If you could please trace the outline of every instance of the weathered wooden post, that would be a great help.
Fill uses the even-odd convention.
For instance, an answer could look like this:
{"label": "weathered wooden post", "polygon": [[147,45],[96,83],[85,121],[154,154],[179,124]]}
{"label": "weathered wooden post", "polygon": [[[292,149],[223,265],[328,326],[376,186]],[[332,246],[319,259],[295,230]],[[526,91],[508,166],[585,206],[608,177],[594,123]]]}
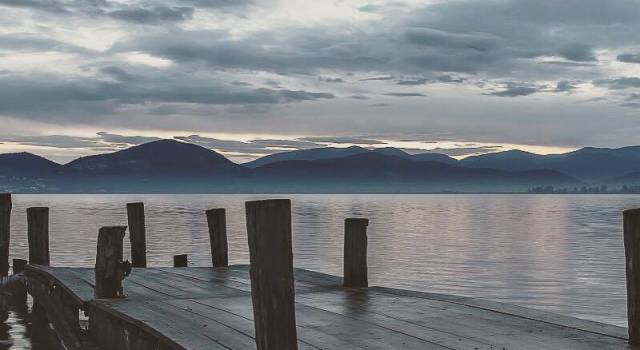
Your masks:
{"label": "weathered wooden post", "polygon": [[623,212],[624,245],[625,249],[626,273],[627,300],[629,343],[633,345],[640,345],[640,209],[632,209]]}
{"label": "weathered wooden post", "polygon": [[12,206],[12,197],[10,193],[1,193],[0,196],[0,277],[4,277],[8,276],[9,264],[10,227],[10,221]]}
{"label": "weathered wooden post", "polygon": [[125,235],[126,227],[122,226],[114,226],[110,227],[102,227],[99,230],[95,268],[95,294],[96,298],[115,298],[124,296],[122,288],[122,281],[129,273],[131,269],[129,262],[123,262],[123,239]]}
{"label": "weathered wooden post", "polygon": [[23,272],[26,265],[28,263],[27,260],[21,259],[13,259],[12,270],[13,268],[13,275],[18,274]]}
{"label": "weathered wooden post", "polygon": [[187,254],[184,254],[180,255],[175,255],[173,258],[174,267],[187,267],[188,265],[188,256]]}
{"label": "weathered wooden post", "polygon": [[128,226],[130,235],[132,267],[147,267],[146,256],[146,231],[144,207],[144,203],[128,203],[127,206]]}
{"label": "weathered wooden post", "polygon": [[49,208],[45,207],[32,207],[27,209],[27,216],[29,255],[29,264],[50,265],[49,244]]}
{"label": "weathered wooden post", "polygon": [[[13,289],[12,293],[13,299],[15,303],[22,306],[26,306],[27,300],[27,292],[25,287],[23,283],[19,282]],[[27,261],[23,259],[12,259],[12,265],[13,275],[16,275],[22,273],[27,263]]]}
{"label": "weathered wooden post", "polygon": [[286,350],[297,349],[297,340],[295,312],[291,220],[291,201],[286,199],[245,202],[248,240],[250,253],[250,267],[251,289],[254,317],[256,341],[258,350]]}
{"label": "weathered wooden post", "polygon": [[344,252],[344,279],[343,281],[344,287],[353,288],[364,288],[368,287],[367,254],[367,233],[368,219],[356,218],[346,218],[345,223]]}
{"label": "weathered wooden post", "polygon": [[226,225],[226,213],[225,209],[211,209],[206,211],[210,239],[212,266],[215,267],[228,267],[228,249]]}

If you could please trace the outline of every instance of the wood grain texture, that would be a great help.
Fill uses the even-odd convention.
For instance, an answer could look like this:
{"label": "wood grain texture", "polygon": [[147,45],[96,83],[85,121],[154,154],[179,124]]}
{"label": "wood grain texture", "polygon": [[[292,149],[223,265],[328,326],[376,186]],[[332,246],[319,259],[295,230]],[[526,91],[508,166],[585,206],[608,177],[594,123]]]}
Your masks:
{"label": "wood grain texture", "polygon": [[212,265],[214,267],[228,267],[228,245],[227,240],[226,217],[226,209],[211,209],[206,211],[207,220],[210,240]]}
{"label": "wood grain texture", "polygon": [[297,350],[296,317],[295,312],[291,220],[291,201],[287,199],[274,200],[252,201],[246,203],[246,218],[250,257],[251,294],[252,296],[257,348],[259,350]]}
{"label": "wood grain texture", "polygon": [[114,226],[112,227],[103,227],[99,229],[95,269],[95,296],[98,298],[116,298],[123,295],[122,282],[124,278],[124,272],[122,267],[123,253],[123,239],[125,235],[126,227],[120,226]]}
{"label": "wood grain texture", "polygon": [[623,217],[624,243],[625,250],[626,272],[627,299],[629,342],[632,344],[640,344],[640,209],[624,210]]}
{"label": "wood grain texture", "polygon": [[127,203],[127,211],[129,234],[131,250],[131,261],[132,267],[147,267],[146,254],[146,229],[145,216],[144,203]]}
{"label": "wood grain texture", "polygon": [[50,265],[49,240],[49,208],[45,207],[32,207],[27,209],[27,224],[29,252],[29,264]]}
{"label": "wood grain texture", "polygon": [[344,246],[344,286],[350,288],[364,288],[368,287],[367,246],[367,233],[368,219],[358,218],[347,218],[345,221]]}
{"label": "wood grain texture", "polygon": [[[541,350],[573,349],[588,350],[613,349],[638,349],[628,344],[625,328],[593,322],[507,304],[459,296],[376,287],[361,289],[343,288],[341,278],[307,270],[295,269],[297,347],[301,349],[506,349]],[[107,344],[104,350],[135,349],[251,349],[257,347],[249,267],[243,265],[220,269],[199,267],[177,268],[136,268],[123,284],[128,296],[123,299],[93,299],[94,275],[92,269],[37,266],[28,265],[25,271],[28,276],[37,275],[72,295],[96,315],[95,334]]]}
{"label": "wood grain texture", "polygon": [[8,277],[9,263],[10,235],[10,227],[12,204],[12,196],[8,193],[0,193],[0,277]]}

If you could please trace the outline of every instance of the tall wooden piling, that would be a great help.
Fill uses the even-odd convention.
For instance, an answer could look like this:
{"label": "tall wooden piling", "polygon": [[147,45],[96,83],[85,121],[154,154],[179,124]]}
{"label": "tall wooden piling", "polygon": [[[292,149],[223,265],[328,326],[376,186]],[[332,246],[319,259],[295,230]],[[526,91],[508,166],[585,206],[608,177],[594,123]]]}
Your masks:
{"label": "tall wooden piling", "polygon": [[175,255],[173,258],[174,267],[188,267],[188,255],[186,254],[182,254],[180,255]]}
{"label": "tall wooden piling", "polygon": [[10,229],[10,221],[12,206],[12,196],[8,193],[0,193],[0,277],[4,277],[8,276],[9,264]]}
{"label": "tall wooden piling", "polygon": [[367,233],[368,219],[356,218],[346,218],[345,223],[344,250],[344,278],[343,283],[345,287],[352,288],[368,288],[367,248]]}
{"label": "tall wooden piling", "polygon": [[133,267],[147,267],[146,256],[146,229],[144,207],[144,203],[128,203],[127,208],[128,224],[130,236],[129,235],[131,246],[131,263]]}
{"label": "tall wooden piling", "polygon": [[623,217],[624,240],[626,267],[627,305],[628,321],[629,343],[635,345],[640,344],[640,209],[624,210]]}
{"label": "tall wooden piling", "polygon": [[247,230],[250,253],[250,266],[251,292],[253,305],[256,341],[258,350],[286,350],[297,349],[297,340],[295,314],[292,241],[291,222],[291,200],[276,200],[252,201],[246,203],[246,216]]}
{"label": "tall wooden piling", "polygon": [[27,209],[27,224],[29,252],[29,264],[50,265],[49,242],[49,208],[45,207],[32,207]]}
{"label": "tall wooden piling", "polygon": [[126,227],[120,226],[114,226],[110,227],[102,227],[99,230],[95,268],[95,296],[98,298],[114,298],[122,296],[122,281],[128,272],[122,261],[123,257],[123,239],[125,235]]}
{"label": "tall wooden piling", "polygon": [[226,223],[226,209],[211,209],[206,211],[210,239],[212,266],[215,267],[228,267],[228,249]]}

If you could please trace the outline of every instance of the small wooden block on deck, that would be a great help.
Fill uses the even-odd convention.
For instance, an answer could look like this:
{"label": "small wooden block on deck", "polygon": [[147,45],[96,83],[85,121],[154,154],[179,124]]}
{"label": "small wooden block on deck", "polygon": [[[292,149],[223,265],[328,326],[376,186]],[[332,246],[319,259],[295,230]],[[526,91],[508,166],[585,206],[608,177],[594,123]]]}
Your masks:
{"label": "small wooden block on deck", "polygon": [[[295,269],[297,327],[299,348],[304,349],[542,349],[633,349],[627,343],[625,328],[538,311],[516,306],[470,298],[375,287],[364,290],[350,290],[342,288],[342,278],[299,269]],[[124,282],[125,299],[93,299],[94,269],[35,266],[27,266],[29,273],[50,279],[74,295],[75,299],[89,307],[96,308],[169,343],[176,349],[255,349],[250,282],[247,266],[233,266],[226,269],[200,268],[159,268],[135,269]]]}

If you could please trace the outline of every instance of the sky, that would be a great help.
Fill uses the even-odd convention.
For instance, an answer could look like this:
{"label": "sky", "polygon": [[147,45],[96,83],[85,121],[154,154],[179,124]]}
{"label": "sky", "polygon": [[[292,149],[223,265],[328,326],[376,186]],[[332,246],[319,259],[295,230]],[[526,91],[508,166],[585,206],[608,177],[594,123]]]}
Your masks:
{"label": "sky", "polygon": [[585,146],[616,147],[640,144],[640,21],[640,0],[405,0],[118,0],[0,0],[0,153],[29,151],[63,163],[80,156],[117,150],[161,138],[172,138],[209,147],[239,162],[280,151],[328,146],[399,147],[411,153],[434,151],[458,157],[517,148],[539,153],[561,153]]}

